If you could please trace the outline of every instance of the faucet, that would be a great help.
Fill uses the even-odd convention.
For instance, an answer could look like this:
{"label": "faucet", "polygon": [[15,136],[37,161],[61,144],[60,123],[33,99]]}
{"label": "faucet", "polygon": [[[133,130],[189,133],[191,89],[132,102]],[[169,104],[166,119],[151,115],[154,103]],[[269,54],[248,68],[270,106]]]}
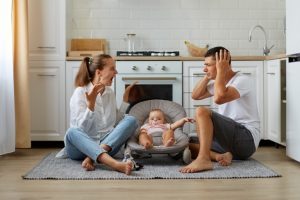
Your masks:
{"label": "faucet", "polygon": [[257,26],[253,26],[249,32],[249,42],[251,42],[252,38],[252,33],[254,30],[254,29],[258,28],[262,30],[264,34],[265,39],[265,43],[263,49],[263,53],[266,57],[270,52],[270,48],[271,49],[275,46],[273,45],[269,48],[268,49],[267,42],[267,35],[264,28],[260,25],[255,25]]}

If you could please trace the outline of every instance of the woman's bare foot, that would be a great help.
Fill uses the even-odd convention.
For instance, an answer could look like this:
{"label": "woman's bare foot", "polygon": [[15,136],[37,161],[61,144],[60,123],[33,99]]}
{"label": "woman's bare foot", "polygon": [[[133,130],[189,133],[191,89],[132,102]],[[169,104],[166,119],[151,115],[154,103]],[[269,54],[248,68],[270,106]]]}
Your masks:
{"label": "woman's bare foot", "polygon": [[227,166],[231,164],[233,156],[232,155],[230,152],[225,152],[227,153],[221,154],[216,155],[216,160],[219,164],[223,166]]}
{"label": "woman's bare foot", "polygon": [[174,145],[175,141],[175,139],[174,138],[170,138],[164,145],[166,147],[168,147]]}
{"label": "woman's bare foot", "polygon": [[88,157],[87,157],[83,160],[82,165],[82,167],[87,171],[91,171],[95,170],[95,167],[92,159]]}
{"label": "woman's bare foot", "polygon": [[212,160],[197,159],[193,161],[193,162],[186,166],[180,169],[179,171],[183,173],[192,173],[204,171],[211,170],[213,169],[213,165],[211,161]]}
{"label": "woman's bare foot", "polygon": [[133,167],[133,163],[130,161],[126,161],[128,162],[117,162],[115,166],[113,166],[114,169],[118,171],[127,174],[125,175],[130,175]]}

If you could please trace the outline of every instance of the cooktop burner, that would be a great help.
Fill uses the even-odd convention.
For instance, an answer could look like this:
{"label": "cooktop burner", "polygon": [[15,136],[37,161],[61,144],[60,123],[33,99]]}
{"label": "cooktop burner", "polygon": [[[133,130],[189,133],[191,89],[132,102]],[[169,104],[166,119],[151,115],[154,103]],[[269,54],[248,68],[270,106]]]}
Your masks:
{"label": "cooktop burner", "polygon": [[117,56],[179,56],[179,51],[137,51],[133,52],[125,51],[117,51]]}

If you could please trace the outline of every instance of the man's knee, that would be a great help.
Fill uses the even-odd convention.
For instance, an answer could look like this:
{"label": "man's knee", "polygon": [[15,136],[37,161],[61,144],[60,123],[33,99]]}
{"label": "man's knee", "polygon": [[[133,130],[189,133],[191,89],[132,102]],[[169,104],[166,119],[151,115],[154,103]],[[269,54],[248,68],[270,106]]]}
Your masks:
{"label": "man's knee", "polygon": [[209,109],[205,107],[201,107],[203,106],[199,107],[196,109],[195,116],[196,118],[205,117],[209,117],[211,116],[211,112],[210,109]]}
{"label": "man's knee", "polygon": [[130,115],[126,115],[125,118],[128,123],[130,126],[130,127],[134,127],[136,129],[138,126],[137,121],[135,117]]}

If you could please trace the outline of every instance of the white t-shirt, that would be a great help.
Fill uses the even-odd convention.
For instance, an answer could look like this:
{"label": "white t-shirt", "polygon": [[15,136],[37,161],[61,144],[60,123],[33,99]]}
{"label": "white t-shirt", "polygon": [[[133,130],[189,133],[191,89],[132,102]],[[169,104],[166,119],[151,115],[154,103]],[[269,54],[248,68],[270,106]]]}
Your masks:
{"label": "white t-shirt", "polygon": [[[250,76],[239,73],[236,73],[227,84],[226,87],[230,86],[235,88],[240,94],[240,98],[224,104],[218,105],[218,113],[230,118],[239,123],[245,126],[251,133],[253,137],[256,148],[258,147],[260,139],[260,120],[258,110],[256,95],[256,89],[254,79]],[[212,81],[208,84],[207,88],[210,94],[214,95],[214,81]]]}

